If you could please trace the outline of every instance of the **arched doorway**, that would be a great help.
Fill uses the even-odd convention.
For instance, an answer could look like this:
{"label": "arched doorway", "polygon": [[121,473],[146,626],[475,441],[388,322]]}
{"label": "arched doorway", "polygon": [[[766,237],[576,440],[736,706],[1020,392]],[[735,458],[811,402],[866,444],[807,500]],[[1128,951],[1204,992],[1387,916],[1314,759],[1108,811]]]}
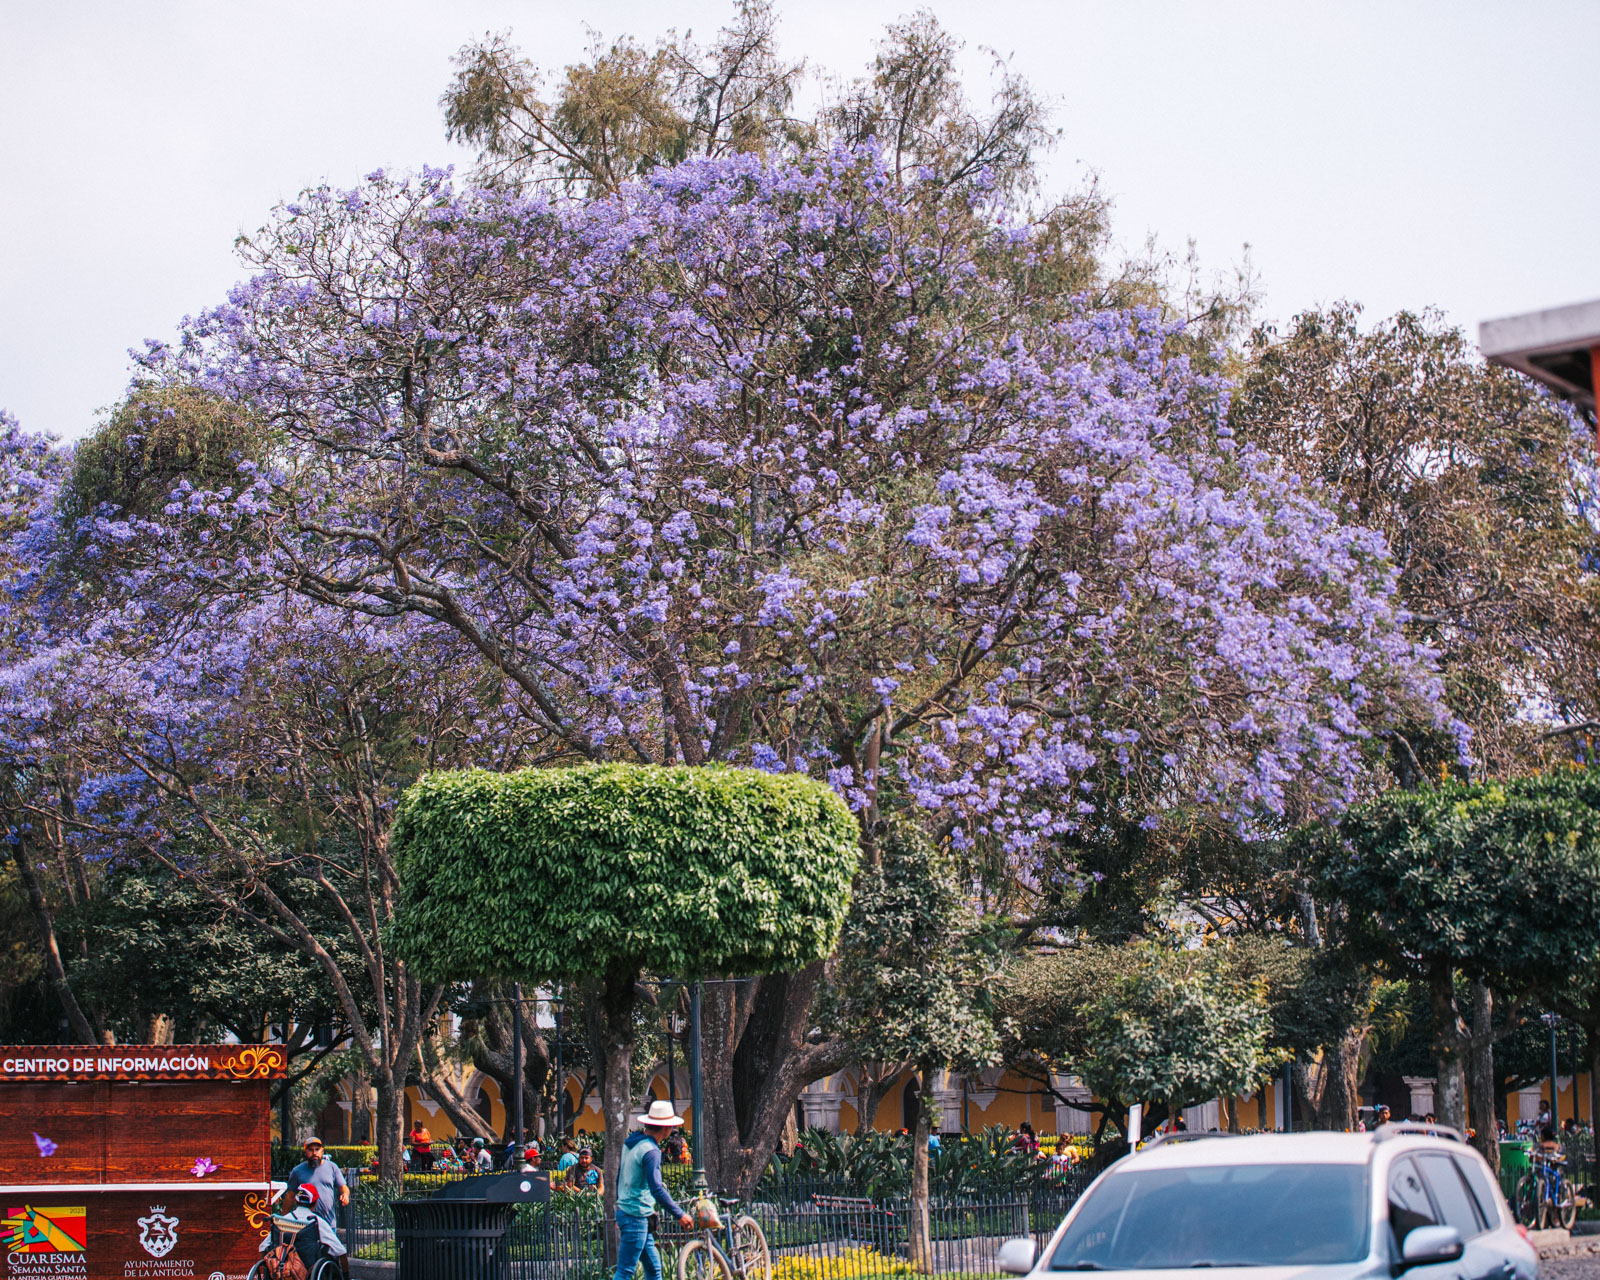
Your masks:
{"label": "arched doorway", "polygon": [[902,1092],[902,1124],[905,1129],[914,1133],[921,1106],[919,1075],[913,1073],[909,1078]]}

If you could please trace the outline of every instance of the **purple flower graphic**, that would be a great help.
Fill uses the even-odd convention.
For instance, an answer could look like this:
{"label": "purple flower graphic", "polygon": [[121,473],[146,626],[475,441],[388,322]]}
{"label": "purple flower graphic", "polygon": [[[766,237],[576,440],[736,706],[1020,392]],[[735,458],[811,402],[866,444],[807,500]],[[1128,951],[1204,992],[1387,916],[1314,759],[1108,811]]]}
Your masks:
{"label": "purple flower graphic", "polygon": [[40,1158],[47,1158],[53,1155],[58,1149],[58,1144],[46,1137],[42,1136],[36,1132],[32,1133]]}
{"label": "purple flower graphic", "polygon": [[192,1174],[198,1178],[202,1178],[220,1167],[207,1156],[198,1157],[191,1169]]}

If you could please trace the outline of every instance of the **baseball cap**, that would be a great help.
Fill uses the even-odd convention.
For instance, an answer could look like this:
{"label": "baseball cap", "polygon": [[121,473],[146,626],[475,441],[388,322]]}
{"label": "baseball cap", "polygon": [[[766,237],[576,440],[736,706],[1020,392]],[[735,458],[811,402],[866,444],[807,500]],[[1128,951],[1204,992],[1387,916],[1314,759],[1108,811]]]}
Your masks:
{"label": "baseball cap", "polygon": [[309,1184],[301,1184],[296,1190],[296,1203],[310,1207],[314,1206],[317,1200],[317,1190]]}

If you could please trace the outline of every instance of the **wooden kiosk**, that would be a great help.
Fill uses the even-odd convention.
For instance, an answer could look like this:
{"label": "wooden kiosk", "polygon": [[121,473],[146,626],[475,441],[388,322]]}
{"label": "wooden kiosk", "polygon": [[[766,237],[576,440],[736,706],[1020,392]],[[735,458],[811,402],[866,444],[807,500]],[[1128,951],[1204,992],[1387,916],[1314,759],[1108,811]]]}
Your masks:
{"label": "wooden kiosk", "polygon": [[285,1077],[286,1059],[281,1047],[265,1045],[200,1046],[0,1046],[0,1280],[241,1280],[256,1262],[271,1210],[269,1096],[271,1082]]}

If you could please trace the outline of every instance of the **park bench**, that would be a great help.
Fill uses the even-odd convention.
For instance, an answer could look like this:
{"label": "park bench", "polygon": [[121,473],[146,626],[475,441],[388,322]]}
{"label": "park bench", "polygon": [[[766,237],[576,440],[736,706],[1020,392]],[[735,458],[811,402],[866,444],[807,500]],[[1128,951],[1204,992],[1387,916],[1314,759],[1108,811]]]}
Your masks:
{"label": "park bench", "polygon": [[811,1198],[824,1229],[830,1237],[850,1243],[863,1244],[893,1257],[904,1242],[905,1224],[900,1215],[869,1198],[822,1194],[814,1194]]}

